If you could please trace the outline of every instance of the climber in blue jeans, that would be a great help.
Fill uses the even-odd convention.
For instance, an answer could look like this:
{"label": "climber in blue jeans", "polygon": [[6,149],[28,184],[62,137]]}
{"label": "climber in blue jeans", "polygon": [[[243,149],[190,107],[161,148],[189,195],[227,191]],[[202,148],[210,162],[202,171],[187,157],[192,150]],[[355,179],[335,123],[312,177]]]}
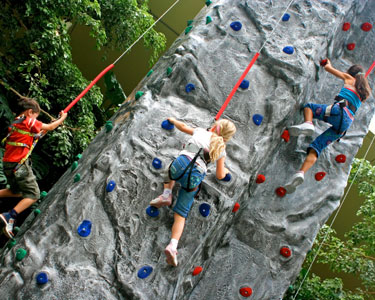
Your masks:
{"label": "climber in blue jeans", "polygon": [[363,69],[360,65],[354,65],[349,68],[347,72],[343,72],[333,68],[328,59],[324,67],[326,71],[343,80],[345,84],[335,99],[335,103],[331,105],[309,103],[304,106],[304,116],[305,122],[299,125],[291,126],[289,132],[291,136],[297,136],[301,134],[310,136],[314,134],[315,130],[312,120],[314,118],[333,125],[316,138],[309,146],[307,150],[307,156],[299,171],[295,173],[285,186],[286,192],[289,194],[294,192],[297,186],[303,183],[304,179],[304,175],[315,163],[321,153],[328,145],[344,136],[354,119],[355,114],[361,105],[370,95],[371,91]]}
{"label": "climber in blue jeans", "polygon": [[173,207],[174,215],[174,222],[172,228],[171,240],[165,250],[167,263],[177,267],[177,250],[178,242],[183,232],[186,219],[193,203],[194,198],[198,191],[199,187],[207,172],[207,164],[211,162],[216,162],[216,177],[220,180],[229,180],[231,176],[224,163],[226,156],[225,148],[226,144],[236,131],[236,127],[231,121],[223,119],[218,121],[208,130],[201,128],[193,128],[174,118],[168,118],[169,122],[175,125],[177,129],[192,136],[191,137],[179,155],[171,164],[168,171],[168,175],[164,179],[164,190],[162,194],[150,202],[150,205],[159,208],[163,206],[170,206],[172,202],[172,190],[176,181],[181,184],[175,206]]}

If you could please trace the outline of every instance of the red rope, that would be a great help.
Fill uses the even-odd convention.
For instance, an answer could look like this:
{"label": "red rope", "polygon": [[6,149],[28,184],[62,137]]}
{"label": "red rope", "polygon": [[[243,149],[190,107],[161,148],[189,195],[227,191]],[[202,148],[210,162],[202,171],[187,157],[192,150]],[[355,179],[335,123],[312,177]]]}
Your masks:
{"label": "red rope", "polygon": [[369,77],[368,76],[374,68],[375,66],[375,61],[374,61],[368,70],[365,75],[365,77]]}

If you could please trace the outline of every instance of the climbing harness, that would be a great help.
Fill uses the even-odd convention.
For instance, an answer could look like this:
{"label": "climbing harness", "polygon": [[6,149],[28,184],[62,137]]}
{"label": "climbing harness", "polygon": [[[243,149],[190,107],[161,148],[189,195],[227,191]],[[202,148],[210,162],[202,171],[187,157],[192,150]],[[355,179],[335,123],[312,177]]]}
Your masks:
{"label": "climbing harness", "polygon": [[207,166],[211,161],[209,154],[209,150],[205,148],[200,148],[196,145],[192,143],[187,143],[189,144],[185,145],[184,150],[186,150],[194,153],[199,152],[200,149],[203,149],[203,153],[200,153],[199,156],[205,163]]}

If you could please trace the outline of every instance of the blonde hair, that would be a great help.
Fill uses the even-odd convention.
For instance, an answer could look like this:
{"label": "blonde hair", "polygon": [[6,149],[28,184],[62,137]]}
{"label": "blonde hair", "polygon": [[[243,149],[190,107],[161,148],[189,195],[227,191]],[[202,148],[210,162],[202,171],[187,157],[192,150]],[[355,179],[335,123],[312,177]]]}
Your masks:
{"label": "blonde hair", "polygon": [[213,162],[217,160],[222,152],[225,150],[225,143],[229,141],[231,137],[235,134],[236,130],[234,123],[226,119],[221,119],[223,120],[216,121],[214,125],[214,130],[210,140],[210,147],[209,154],[211,162]]}

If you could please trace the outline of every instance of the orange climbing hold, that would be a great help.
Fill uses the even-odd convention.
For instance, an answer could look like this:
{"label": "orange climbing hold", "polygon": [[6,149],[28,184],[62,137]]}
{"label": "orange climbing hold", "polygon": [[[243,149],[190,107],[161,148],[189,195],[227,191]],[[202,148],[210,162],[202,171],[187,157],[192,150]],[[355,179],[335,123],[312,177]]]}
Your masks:
{"label": "orange climbing hold", "polygon": [[282,197],[284,197],[286,193],[286,189],[283,187],[278,187],[275,191],[277,195],[277,196]]}
{"label": "orange climbing hold", "polygon": [[242,287],[240,290],[240,294],[244,297],[250,297],[252,294],[252,289],[249,287]]}
{"label": "orange climbing hold", "polygon": [[315,177],[316,181],[320,181],[325,177],[326,173],[324,172],[317,172],[315,175]]}
{"label": "orange climbing hold", "polygon": [[351,51],[355,49],[355,43],[350,43],[348,45],[347,43],[347,48],[350,52]]}
{"label": "orange climbing hold", "polygon": [[372,28],[372,24],[368,22],[366,22],[361,25],[361,29],[366,32],[370,31]]}
{"label": "orange climbing hold", "polygon": [[289,142],[290,138],[290,135],[288,130],[284,130],[281,136],[282,140],[283,138],[285,142]]}
{"label": "orange climbing hold", "polygon": [[234,204],[234,208],[233,206],[232,212],[237,212],[239,210],[240,206],[241,205],[237,202]]}
{"label": "orange climbing hold", "polygon": [[342,30],[344,31],[348,31],[350,29],[351,25],[349,22],[345,22],[343,25]]}
{"label": "orange climbing hold", "polygon": [[337,155],[335,159],[337,161],[335,162],[341,163],[345,163],[346,161],[346,156],[344,154],[341,154]]}
{"label": "orange climbing hold", "polygon": [[203,269],[201,266],[197,266],[197,268],[196,266],[192,273],[193,276],[195,276],[201,273]]}
{"label": "orange climbing hold", "polygon": [[265,176],[262,174],[258,174],[256,181],[257,185],[258,184],[265,182]]}

